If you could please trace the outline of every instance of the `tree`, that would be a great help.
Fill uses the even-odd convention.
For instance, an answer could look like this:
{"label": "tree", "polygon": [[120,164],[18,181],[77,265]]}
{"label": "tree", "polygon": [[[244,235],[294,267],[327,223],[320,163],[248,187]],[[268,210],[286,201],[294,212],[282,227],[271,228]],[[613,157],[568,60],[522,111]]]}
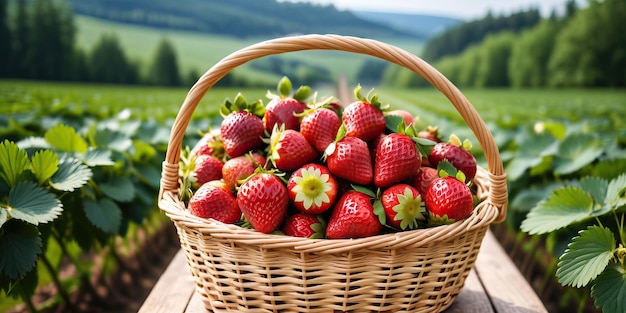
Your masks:
{"label": "tree", "polygon": [[495,35],[488,36],[481,45],[480,52],[480,65],[478,69],[476,86],[480,87],[498,87],[509,86],[508,64],[512,46],[516,39],[516,34],[507,31],[499,33]]}
{"label": "tree", "polygon": [[117,38],[114,34],[103,34],[92,51],[89,62],[90,66],[90,78],[95,81],[99,82],[123,84],[136,83],[136,70],[131,66],[126,57]]}
{"label": "tree", "polygon": [[167,39],[163,38],[157,48],[150,70],[150,74],[148,81],[156,85],[173,86],[179,86],[181,83],[180,78],[180,74],[177,59],[176,52],[173,46]]}
{"label": "tree", "polygon": [[554,45],[555,40],[560,28],[556,21],[549,19],[544,21],[534,28],[523,32],[519,38],[513,45],[508,66],[509,79],[513,87],[541,87],[547,85],[547,70],[548,64]]}
{"label": "tree", "polygon": [[603,86],[626,87],[626,34],[622,26],[624,17],[626,17],[626,2],[622,0],[605,0],[601,1],[589,1],[589,5],[586,9],[578,10],[574,16],[566,21],[565,26],[556,39],[556,44],[548,65],[550,74],[549,81],[550,86],[578,86],[582,87]]}
{"label": "tree", "polygon": [[21,78],[28,78],[27,63],[27,59],[26,57],[30,48],[30,43],[29,39],[30,27],[29,22],[30,16],[27,10],[26,0],[17,0],[16,7],[16,12],[13,19],[12,26],[13,24],[12,39],[12,54],[10,58],[11,60],[9,71],[12,77]]}
{"label": "tree", "polygon": [[0,77],[7,77],[9,74],[9,64],[11,64],[12,45],[12,41],[11,34],[8,24],[7,17],[7,4],[8,0],[0,0]]}

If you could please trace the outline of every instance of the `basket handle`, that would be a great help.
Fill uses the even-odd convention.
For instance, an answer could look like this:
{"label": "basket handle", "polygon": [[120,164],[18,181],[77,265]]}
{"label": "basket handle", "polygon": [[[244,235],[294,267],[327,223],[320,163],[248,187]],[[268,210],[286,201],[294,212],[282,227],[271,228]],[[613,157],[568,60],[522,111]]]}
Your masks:
{"label": "basket handle", "polygon": [[159,197],[160,201],[163,197],[163,192],[169,192],[178,193],[178,166],[183,138],[193,112],[206,92],[234,68],[245,63],[261,57],[289,52],[309,50],[335,50],[374,56],[409,69],[422,77],[435,87],[449,99],[476,137],[484,153],[488,165],[490,188],[487,200],[491,202],[499,211],[498,217],[495,222],[502,222],[506,217],[508,195],[505,174],[497,146],[488,128],[469,101],[454,84],[433,67],[418,57],[402,49],[379,41],[348,36],[311,34],[274,39],[258,43],[239,50],[227,56],[217,63],[201,76],[188,93],[180,109],[172,126],[168,147],[163,167]]}

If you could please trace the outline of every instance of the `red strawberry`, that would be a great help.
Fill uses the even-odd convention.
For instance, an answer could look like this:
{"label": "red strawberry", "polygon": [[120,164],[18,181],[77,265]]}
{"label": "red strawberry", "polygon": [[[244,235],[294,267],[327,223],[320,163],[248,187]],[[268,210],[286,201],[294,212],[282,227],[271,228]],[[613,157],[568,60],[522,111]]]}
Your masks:
{"label": "red strawberry", "polygon": [[386,189],[381,196],[381,200],[385,213],[388,226],[389,225],[403,230],[408,229],[417,229],[419,220],[426,221],[426,210],[421,195],[418,190],[411,186],[406,184],[397,184]]}
{"label": "red strawberry", "polygon": [[220,113],[225,117],[220,126],[220,131],[225,151],[229,157],[234,158],[263,145],[263,138],[265,131],[261,118],[253,113],[263,109],[260,102],[249,103],[239,94],[232,103],[227,99],[220,109]]}
{"label": "red strawberry", "polygon": [[407,111],[402,109],[397,109],[386,112],[386,115],[392,115],[399,116],[403,118],[406,126],[412,125],[414,121],[414,119],[410,112]]}
{"label": "red strawberry", "polygon": [[257,231],[264,233],[272,233],[282,222],[286,214],[289,200],[286,187],[278,177],[269,173],[256,173],[240,186],[237,196],[237,201],[238,205],[246,219]]}
{"label": "red strawberry", "polygon": [[275,127],[270,139],[270,157],[275,167],[283,171],[292,171],[297,169],[303,165],[313,161],[318,155],[317,151],[313,148],[304,136],[300,132],[290,129],[283,130]]}
{"label": "red strawberry", "polygon": [[196,155],[194,156],[203,155],[212,155],[221,160],[224,156],[224,148],[220,133],[218,129],[216,129],[204,134],[199,141],[195,144],[190,153],[190,155]]}
{"label": "red strawberry", "polygon": [[279,82],[277,90],[279,91],[280,95],[275,95],[270,92],[266,95],[272,100],[267,104],[265,114],[263,118],[264,127],[266,131],[271,132],[276,125],[280,126],[284,124],[284,129],[290,129],[299,130],[300,126],[300,118],[297,116],[309,107],[302,101],[310,95],[310,88],[307,86],[302,86],[291,96],[292,86],[290,81],[287,77],[283,77]]}
{"label": "red strawberry", "polygon": [[437,143],[441,141],[439,131],[437,127],[429,126],[427,128],[422,130],[418,132],[417,136],[421,138],[427,139]]}
{"label": "red strawberry", "polygon": [[417,173],[413,178],[411,184],[414,187],[423,195],[425,194],[428,187],[434,179],[438,178],[437,169],[431,167],[421,166]]}
{"label": "red strawberry", "polygon": [[431,166],[436,168],[441,161],[447,160],[458,170],[464,173],[466,177],[465,182],[468,182],[474,178],[477,168],[476,161],[472,154],[468,151],[471,149],[471,144],[467,140],[462,145],[458,137],[454,136],[451,136],[450,142],[441,142],[436,144],[432,149],[428,157],[429,162]]}
{"label": "red strawberry", "polygon": [[216,185],[211,182],[202,185],[194,194],[189,201],[188,206],[191,214],[204,218],[211,218],[224,223],[233,223],[239,220],[241,216],[241,212],[238,206],[237,201],[234,195],[223,188]]}
{"label": "red strawberry", "polygon": [[345,193],[338,201],[334,207],[326,229],[326,237],[331,239],[354,238],[372,236],[381,232],[382,226],[377,216],[375,215],[373,206],[371,202],[371,197],[363,193],[353,190]]}
{"label": "red strawberry", "polygon": [[357,101],[350,104],[343,110],[342,120],[346,127],[347,135],[357,137],[365,141],[369,141],[375,139],[379,134],[383,133],[386,127],[386,122],[383,114],[380,102],[378,102],[377,95],[366,98],[362,97],[360,93],[361,89],[359,85],[355,90]]}
{"label": "red strawberry", "polygon": [[310,163],[293,172],[289,180],[287,187],[290,199],[294,205],[299,211],[311,214],[319,214],[324,212],[330,208],[334,203],[336,199],[338,188],[337,183],[326,166],[320,164]]}
{"label": "red strawberry", "polygon": [[300,131],[304,136],[313,146],[318,152],[323,153],[328,145],[334,141],[341,123],[339,116],[332,110],[327,108],[326,108],[314,109],[311,113],[304,116],[300,125]]}
{"label": "red strawberry", "polygon": [[454,221],[466,218],[472,213],[474,203],[471,191],[465,183],[452,176],[435,179],[429,186],[425,195],[425,204],[430,214],[431,220],[437,221],[446,218]]}
{"label": "red strawberry", "polygon": [[195,164],[193,173],[194,173],[196,180],[193,185],[197,188],[207,182],[214,180],[220,180],[222,177],[222,170],[224,163],[215,157],[211,155],[197,155],[194,159]]}
{"label": "red strawberry", "polygon": [[409,136],[399,133],[393,133],[384,137],[378,144],[376,153],[374,169],[374,182],[377,187],[384,188],[401,181],[413,177],[417,172],[421,165],[421,156],[416,144]]}
{"label": "red strawberry", "polygon": [[239,185],[238,181],[242,180],[253,174],[257,168],[265,166],[266,160],[261,154],[255,152],[251,154],[247,154],[227,160],[222,168],[222,178],[227,186],[231,189]]}
{"label": "red strawberry", "polygon": [[356,137],[346,136],[336,142],[331,143],[326,150],[325,155],[328,168],[333,175],[355,184],[366,185],[371,183],[373,178],[373,172],[372,161],[369,149],[366,142]]}
{"label": "red strawberry", "polygon": [[313,239],[324,238],[325,236],[325,224],[322,218],[318,216],[302,213],[297,213],[288,217],[281,229],[284,234],[289,236],[309,238]]}

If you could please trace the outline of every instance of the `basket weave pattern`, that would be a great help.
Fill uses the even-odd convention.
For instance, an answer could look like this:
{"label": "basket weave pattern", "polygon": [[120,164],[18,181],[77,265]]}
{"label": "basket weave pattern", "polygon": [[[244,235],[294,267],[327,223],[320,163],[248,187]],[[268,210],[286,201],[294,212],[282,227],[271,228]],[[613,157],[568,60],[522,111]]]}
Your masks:
{"label": "basket weave pattern", "polygon": [[[506,215],[507,196],[506,179],[498,151],[491,134],[473,107],[461,92],[441,74],[421,59],[399,48],[374,40],[333,35],[306,35],[275,39],[255,44],[229,55],[209,69],[190,90],[174,122],[162,174],[159,206],[174,222],[192,274],[195,278],[197,288],[207,308],[216,312],[439,312],[450,306],[460,291],[474,263],[484,236],[490,224],[502,221]],[[426,79],[449,99],[476,137],[486,157],[488,169],[479,168],[474,181],[480,203],[469,218],[449,225],[432,228],[387,234],[364,238],[335,240],[300,238],[266,234],[193,216],[188,213],[178,194],[178,165],[183,137],[193,112],[203,96],[212,86],[234,68],[247,62],[265,56],[303,50],[334,50],[371,55],[405,67]]]}

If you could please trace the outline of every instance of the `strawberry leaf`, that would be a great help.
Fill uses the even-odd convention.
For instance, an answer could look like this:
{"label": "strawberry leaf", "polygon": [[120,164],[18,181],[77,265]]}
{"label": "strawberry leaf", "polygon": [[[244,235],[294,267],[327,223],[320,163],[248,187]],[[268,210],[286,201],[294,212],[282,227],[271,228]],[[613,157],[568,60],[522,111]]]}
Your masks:
{"label": "strawberry leaf", "polygon": [[[111,157],[111,151],[106,149],[100,148],[91,148],[83,155],[83,162],[91,167],[100,166],[108,166],[115,165]],[[146,144],[149,148],[151,146]]]}
{"label": "strawberry leaf", "polygon": [[32,182],[21,182],[9,191],[8,204],[11,209],[10,213],[13,218],[19,219],[34,225],[50,222],[57,218],[63,211],[62,203],[58,200],[54,194]]}
{"label": "strawberry leaf", "polygon": [[132,200],[135,196],[135,188],[133,183],[129,177],[125,176],[123,177],[114,177],[107,181],[102,182],[98,183],[102,191],[105,195],[114,200],[121,202],[128,202]]}
{"label": "strawberry leaf", "polygon": [[595,306],[602,309],[602,312],[609,313],[617,313],[626,312],[626,290],[626,270],[617,264],[610,264],[595,280],[591,288],[591,295],[595,300]]}
{"label": "strawberry leaf", "polygon": [[58,190],[71,192],[82,187],[93,176],[91,169],[82,164],[80,160],[72,158],[65,158],[67,159],[60,161],[58,171],[50,178],[50,186]]}
{"label": "strawberry leaf", "polygon": [[554,172],[560,175],[564,175],[573,173],[596,160],[603,152],[603,141],[593,135],[576,133],[566,137],[560,144],[558,150],[558,154],[556,155]]}
{"label": "strawberry leaf", "polygon": [[33,156],[31,162],[31,171],[37,179],[40,185],[42,184],[54,175],[58,169],[58,163],[59,163],[57,154],[53,151],[49,150],[42,150],[36,152]]}
{"label": "strawberry leaf", "polygon": [[382,225],[386,225],[386,219],[387,217],[381,200],[377,199],[373,204],[373,210],[374,214],[378,217],[379,221]]}
{"label": "strawberry leaf", "polygon": [[590,217],[593,210],[593,200],[589,194],[579,187],[564,187],[554,191],[546,200],[539,203],[529,212],[526,218],[521,225],[522,231],[527,232],[532,235],[537,234],[545,234],[565,227],[573,223],[578,222]]}
{"label": "strawberry leaf", "polygon": [[599,226],[592,226],[579,232],[579,236],[574,238],[567,249],[559,259],[557,266],[556,276],[561,284],[572,286],[578,288],[586,286],[592,280],[604,271],[613,256],[613,252],[616,244],[613,234],[610,229]]}
{"label": "strawberry leaf", "polygon": [[95,226],[105,232],[110,233],[115,233],[119,230],[121,223],[122,212],[115,202],[108,198],[104,198],[98,201],[91,200],[86,197],[83,201],[84,211],[89,221]]}
{"label": "strawberry leaf", "polygon": [[16,143],[6,140],[0,144],[0,177],[11,187],[16,185],[20,180],[23,174],[28,168],[30,164],[26,150],[20,150]]}
{"label": "strawberry leaf", "polygon": [[626,172],[618,177],[610,181],[607,188],[606,197],[605,203],[613,209],[616,209],[622,206],[626,205]]}
{"label": "strawberry leaf", "polygon": [[[132,140],[129,134],[118,131],[105,128],[100,129],[95,129],[92,134],[93,140],[96,146],[100,147],[104,147],[121,152],[125,152],[132,148]],[[89,150],[84,152],[89,153]]]}
{"label": "strawberry leaf", "polygon": [[371,197],[372,198],[376,198],[376,194],[370,189],[366,187],[358,185],[352,184],[351,185],[352,189],[356,191],[360,192]]}
{"label": "strawberry leaf", "polygon": [[75,129],[69,126],[63,124],[59,124],[54,126],[47,131],[44,136],[46,141],[47,142],[58,151],[67,152],[72,152],[85,153],[88,147],[86,141],[78,134],[77,134]]}
{"label": "strawberry leaf", "polygon": [[8,208],[1,206],[0,207],[0,229],[2,226],[7,221],[8,221],[9,218],[8,213]]}
{"label": "strawberry leaf", "polygon": [[[439,177],[453,176],[456,177],[456,176],[459,171],[446,159],[445,159],[439,163],[437,167],[437,172]],[[465,181],[464,179],[463,182]]]}
{"label": "strawberry leaf", "polygon": [[20,279],[35,268],[38,257],[42,252],[43,243],[38,230],[35,226],[25,223],[13,221],[5,224],[3,234],[0,238],[0,274],[14,280]]}

